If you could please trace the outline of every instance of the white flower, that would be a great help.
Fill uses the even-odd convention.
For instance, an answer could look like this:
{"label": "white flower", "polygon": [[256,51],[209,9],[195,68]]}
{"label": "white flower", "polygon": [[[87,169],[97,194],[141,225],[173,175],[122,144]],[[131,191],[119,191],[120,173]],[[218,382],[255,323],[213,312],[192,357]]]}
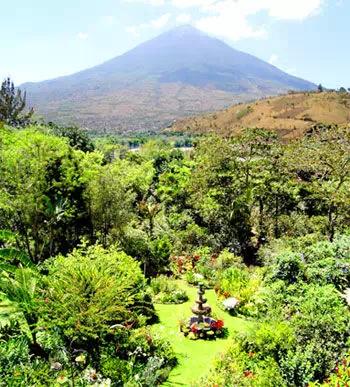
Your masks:
{"label": "white flower", "polygon": [[236,298],[232,297],[225,299],[222,303],[225,309],[228,310],[234,309],[239,303],[239,302]]}

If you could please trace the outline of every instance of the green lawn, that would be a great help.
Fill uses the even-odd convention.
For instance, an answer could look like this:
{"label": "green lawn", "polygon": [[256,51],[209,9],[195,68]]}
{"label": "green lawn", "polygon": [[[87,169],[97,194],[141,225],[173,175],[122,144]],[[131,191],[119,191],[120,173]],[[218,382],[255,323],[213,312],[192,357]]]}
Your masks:
{"label": "green lawn", "polygon": [[179,365],[173,369],[168,380],[163,386],[189,386],[203,376],[204,376],[220,353],[230,344],[230,340],[236,332],[241,332],[247,329],[253,323],[240,318],[233,317],[219,309],[217,305],[215,292],[211,290],[206,291],[206,297],[212,308],[214,314],[223,319],[229,334],[228,338],[211,341],[205,341],[199,340],[193,341],[183,336],[179,329],[179,320],[189,318],[192,314],[190,308],[197,297],[197,288],[190,287],[183,282],[179,281],[181,288],[186,290],[190,300],[184,304],[178,305],[155,305],[160,319],[160,323],[154,326],[154,329],[170,341],[177,354],[179,361]]}

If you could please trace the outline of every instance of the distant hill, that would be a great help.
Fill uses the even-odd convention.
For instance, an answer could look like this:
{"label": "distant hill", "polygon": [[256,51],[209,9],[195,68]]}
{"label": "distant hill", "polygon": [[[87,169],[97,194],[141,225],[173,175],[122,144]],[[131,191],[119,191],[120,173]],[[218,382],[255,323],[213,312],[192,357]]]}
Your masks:
{"label": "distant hill", "polygon": [[287,74],[275,67],[253,56],[236,50],[219,40],[211,37],[190,26],[182,26],[169,31],[156,38],[142,44],[122,55],[97,66],[72,75],[37,83],[27,83],[20,86],[26,89],[29,101],[39,113],[47,119],[66,124],[76,123],[85,127],[112,130],[160,129],[170,124],[176,119],[224,108],[235,102],[243,101],[284,93],[288,90],[305,90],[316,89],[314,84]]}
{"label": "distant hill", "polygon": [[242,104],[237,104],[227,109],[210,114],[194,117],[176,122],[170,130],[179,131],[186,131],[196,133],[203,133],[214,132],[225,135],[239,133],[243,128],[254,127],[266,128],[275,131],[282,137],[286,139],[290,139],[299,137],[308,129],[317,123],[334,124],[345,124],[350,123],[350,93],[325,92],[321,93],[311,92],[306,93],[295,93],[261,100],[254,102]]}

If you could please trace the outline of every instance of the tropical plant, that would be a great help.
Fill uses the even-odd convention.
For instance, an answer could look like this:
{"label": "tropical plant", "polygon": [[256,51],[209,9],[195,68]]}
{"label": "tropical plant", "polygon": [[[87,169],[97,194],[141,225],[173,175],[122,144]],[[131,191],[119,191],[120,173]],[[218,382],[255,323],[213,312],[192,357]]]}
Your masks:
{"label": "tropical plant", "polygon": [[1,300],[0,308],[5,309],[5,315],[6,313],[10,316],[17,312],[20,316],[24,318],[30,331],[32,340],[32,350],[35,351],[40,350],[37,340],[37,324],[39,319],[37,298],[39,293],[39,285],[40,277],[36,271],[28,268],[17,268],[13,274],[2,270],[0,273],[0,302]]}
{"label": "tropical plant", "polygon": [[48,265],[49,275],[47,279],[43,297],[42,310],[47,326],[60,328],[65,336],[71,339],[82,341],[89,339],[96,340],[107,335],[113,325],[120,324],[127,326],[142,325],[150,318],[155,316],[153,306],[147,294],[146,284],[137,262],[113,246],[108,251],[97,245],[77,250],[66,257],[58,257]]}

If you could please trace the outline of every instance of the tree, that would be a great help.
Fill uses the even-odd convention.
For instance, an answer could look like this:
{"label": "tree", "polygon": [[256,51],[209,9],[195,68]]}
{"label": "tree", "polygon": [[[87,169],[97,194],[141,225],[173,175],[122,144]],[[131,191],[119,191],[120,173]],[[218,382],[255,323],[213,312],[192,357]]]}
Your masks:
{"label": "tree", "polygon": [[298,184],[303,194],[303,204],[304,210],[309,216],[316,215],[321,215],[327,219],[327,233],[330,241],[332,241],[336,231],[348,224],[348,218],[350,198],[349,194],[350,190],[350,135],[348,127],[327,126],[320,124],[312,128],[300,142],[295,142],[289,147],[288,161],[290,170],[294,172],[298,180]]}
{"label": "tree", "polygon": [[82,235],[90,235],[91,231],[86,199],[84,199],[85,187],[91,176],[89,172],[99,160],[99,155],[92,153],[85,153],[72,149],[64,139],[49,135],[34,129],[21,131],[3,130],[0,147],[0,228],[8,229],[16,234],[16,245],[20,250],[25,251],[33,262],[37,263],[59,252],[66,253],[76,246]]}
{"label": "tree", "polygon": [[323,84],[319,84],[318,86],[318,90],[319,92],[323,92],[324,90],[323,86],[321,85]]}
{"label": "tree", "polygon": [[71,127],[61,127],[51,122],[50,121],[49,126],[53,129],[53,133],[58,136],[68,138],[69,145],[76,149],[82,150],[84,152],[92,152],[94,149],[94,145],[91,140],[87,132],[75,126]]}
{"label": "tree", "polygon": [[28,125],[32,116],[35,111],[31,108],[28,112],[24,113],[26,106],[26,93],[22,93],[21,89],[16,89],[13,82],[8,78],[3,81],[1,86],[0,93],[0,121],[2,121],[10,126],[21,127]]}
{"label": "tree", "polygon": [[115,239],[119,240],[127,224],[131,221],[133,216],[132,211],[132,204],[135,198],[135,194],[129,185],[131,181],[129,164],[119,160],[116,162],[99,167],[97,172],[88,185],[88,196],[90,205],[90,209],[95,236],[100,240],[105,248],[108,244],[115,241]]}

